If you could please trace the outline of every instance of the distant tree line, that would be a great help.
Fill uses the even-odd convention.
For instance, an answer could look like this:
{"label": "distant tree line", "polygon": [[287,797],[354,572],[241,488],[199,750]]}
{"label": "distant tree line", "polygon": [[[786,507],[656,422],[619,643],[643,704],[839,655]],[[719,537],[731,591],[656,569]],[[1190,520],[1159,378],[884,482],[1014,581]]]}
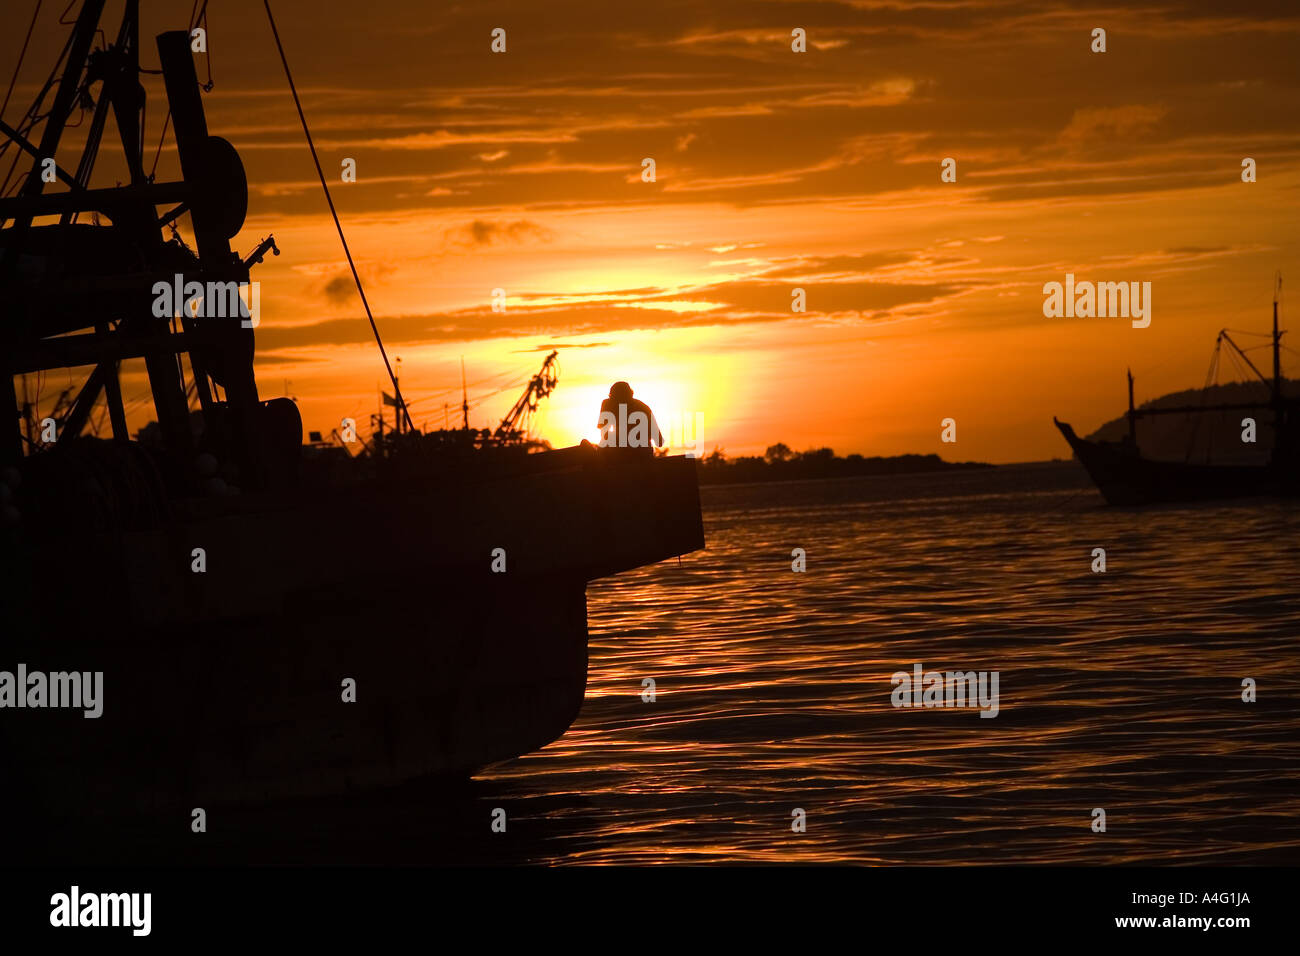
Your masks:
{"label": "distant tree line", "polygon": [[948,462],[934,454],[908,454],[886,457],[851,454],[845,457],[836,456],[832,449],[826,447],[796,452],[784,443],[778,443],[767,448],[762,457],[752,456],[728,458],[721,447],[697,460],[700,482],[706,484],[719,484],[917,473],[994,467],[986,463],[970,462]]}

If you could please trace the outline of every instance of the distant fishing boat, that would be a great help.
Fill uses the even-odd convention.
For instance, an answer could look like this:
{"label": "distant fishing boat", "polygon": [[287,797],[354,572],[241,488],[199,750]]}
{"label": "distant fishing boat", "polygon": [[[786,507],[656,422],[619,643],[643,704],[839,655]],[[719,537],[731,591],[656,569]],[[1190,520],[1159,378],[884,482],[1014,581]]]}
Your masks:
{"label": "distant fishing boat", "polygon": [[[1132,373],[1128,373],[1128,432],[1121,441],[1086,440],[1077,436],[1070,424],[1052,419],[1108,503],[1115,505],[1138,505],[1154,503],[1265,496],[1296,496],[1300,491],[1299,400],[1284,395],[1280,358],[1282,332],[1278,324],[1278,297],[1276,293],[1273,302],[1272,354],[1274,363],[1270,382],[1224,329],[1218,335],[1213,368],[1217,368],[1218,353],[1225,342],[1269,390],[1268,402],[1208,404],[1141,408],[1134,408]],[[1138,447],[1137,420],[1160,415],[1199,415],[1226,411],[1259,412],[1263,407],[1272,412],[1273,447],[1267,463],[1243,465],[1182,462],[1145,458]]]}
{"label": "distant fishing boat", "polygon": [[[0,756],[7,771],[3,798],[74,815],[96,809],[241,803],[389,785],[421,777],[460,777],[543,746],[564,733],[583,705],[587,662],[586,582],[704,547],[695,461],[579,447],[532,453],[520,424],[555,383],[554,352],[494,434],[464,429],[421,436],[392,375],[398,425],[356,454],[318,439],[306,446],[296,401],[260,398],[254,371],[254,329],[237,314],[158,307],[157,297],[181,279],[240,288],[274,243],[269,237],[244,258],[230,248],[245,219],[249,189],[237,151],[208,132],[188,29],[161,33],[156,42],[182,179],[158,183],[145,169],[138,0],[128,0],[116,41],[94,51],[105,0],[85,0],[52,78],[18,126],[0,125],[10,151],[34,158],[19,192],[0,201],[0,409],[8,418],[0,443],[0,670]],[[13,387],[15,377],[74,367],[91,369],[78,394],[40,424]],[[122,362],[137,358],[146,366],[157,421],[133,438],[127,430],[120,376]],[[78,105],[92,116],[80,162],[53,167],[68,189],[50,194],[42,188],[62,134]],[[89,182],[109,114],[118,126],[129,184],[92,189]],[[43,673],[63,689],[102,684],[101,713],[54,709]],[[107,406],[112,438],[82,435],[101,400]],[[189,215],[196,249],[179,239],[173,223]],[[37,675],[30,686],[14,687],[14,674]]]}

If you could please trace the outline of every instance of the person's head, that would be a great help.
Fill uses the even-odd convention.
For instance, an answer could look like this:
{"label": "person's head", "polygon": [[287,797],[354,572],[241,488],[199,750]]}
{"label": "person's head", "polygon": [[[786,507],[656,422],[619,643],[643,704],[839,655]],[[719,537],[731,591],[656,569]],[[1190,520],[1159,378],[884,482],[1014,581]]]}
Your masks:
{"label": "person's head", "polygon": [[627,382],[623,381],[619,381],[612,385],[609,392],[609,397],[614,400],[620,402],[626,402],[631,400],[633,396],[633,390]]}

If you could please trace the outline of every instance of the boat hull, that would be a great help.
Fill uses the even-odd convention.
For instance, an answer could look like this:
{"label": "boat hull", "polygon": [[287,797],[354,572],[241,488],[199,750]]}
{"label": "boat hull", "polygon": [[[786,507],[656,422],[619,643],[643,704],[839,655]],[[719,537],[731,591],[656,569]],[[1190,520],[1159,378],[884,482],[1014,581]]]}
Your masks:
{"label": "boat hull", "polygon": [[1274,464],[1259,466],[1221,466],[1159,461],[1142,458],[1131,448],[1115,443],[1090,441],[1078,437],[1069,424],[1053,420],[1107,502],[1113,505],[1129,505],[1266,496],[1294,496],[1297,492],[1296,474]]}
{"label": "boat hull", "polygon": [[[0,729],[9,761],[27,799],[47,810],[83,811],[90,793],[98,810],[218,806],[387,786],[422,777],[459,777],[544,746],[564,733],[583,706],[587,666],[586,581],[704,546],[693,460],[632,458],[566,452],[535,456],[515,473],[395,478],[312,495],[220,503],[146,529],[34,535],[19,552],[30,575],[11,566],[4,618],[11,623],[0,670],[103,672],[102,717],[86,718],[79,709],[4,709]],[[96,571],[71,601],[56,570],[72,557]],[[195,549],[202,549],[205,568],[197,572]]]}

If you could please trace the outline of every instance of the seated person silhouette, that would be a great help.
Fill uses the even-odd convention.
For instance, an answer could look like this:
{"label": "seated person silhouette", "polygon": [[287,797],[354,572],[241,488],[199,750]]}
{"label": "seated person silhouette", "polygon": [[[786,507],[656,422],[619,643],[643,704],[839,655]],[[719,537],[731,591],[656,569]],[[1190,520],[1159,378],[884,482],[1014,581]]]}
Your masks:
{"label": "seated person silhouette", "polygon": [[632,449],[646,455],[653,455],[652,443],[663,447],[665,440],[652,411],[646,404],[633,398],[633,391],[628,383],[619,381],[611,387],[608,398],[602,401],[598,426],[601,432],[600,446]]}

